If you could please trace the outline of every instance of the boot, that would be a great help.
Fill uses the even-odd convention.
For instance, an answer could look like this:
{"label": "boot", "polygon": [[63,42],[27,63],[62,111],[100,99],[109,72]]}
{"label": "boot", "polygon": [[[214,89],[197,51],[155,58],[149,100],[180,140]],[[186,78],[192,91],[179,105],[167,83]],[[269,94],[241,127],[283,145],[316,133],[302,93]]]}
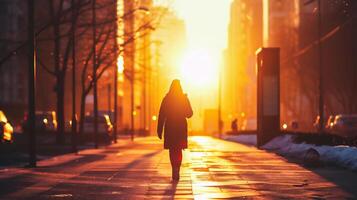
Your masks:
{"label": "boot", "polygon": [[172,180],[175,181],[179,181],[180,176],[179,178],[179,172],[180,168],[178,167],[173,167],[172,170]]}
{"label": "boot", "polygon": [[180,177],[180,166],[178,166],[177,169],[176,173],[177,177],[177,181],[179,181]]}

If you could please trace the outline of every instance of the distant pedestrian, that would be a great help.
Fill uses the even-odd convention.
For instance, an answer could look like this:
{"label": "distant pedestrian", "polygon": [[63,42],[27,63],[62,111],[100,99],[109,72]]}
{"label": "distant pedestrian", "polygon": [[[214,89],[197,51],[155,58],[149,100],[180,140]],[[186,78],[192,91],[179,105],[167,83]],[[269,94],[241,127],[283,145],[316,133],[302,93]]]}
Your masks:
{"label": "distant pedestrian", "polygon": [[237,133],[238,131],[238,120],[236,117],[231,123],[231,128],[233,133]]}
{"label": "distant pedestrian", "polygon": [[158,120],[157,133],[159,138],[161,139],[163,130],[164,130],[164,148],[169,150],[171,166],[172,166],[172,178],[174,181],[178,181],[180,176],[179,173],[182,160],[182,150],[187,148],[187,121],[186,119],[191,117],[193,113],[190,102],[186,94],[184,94],[179,80],[173,80],[169,91],[166,95],[162,101],[160,108]]}

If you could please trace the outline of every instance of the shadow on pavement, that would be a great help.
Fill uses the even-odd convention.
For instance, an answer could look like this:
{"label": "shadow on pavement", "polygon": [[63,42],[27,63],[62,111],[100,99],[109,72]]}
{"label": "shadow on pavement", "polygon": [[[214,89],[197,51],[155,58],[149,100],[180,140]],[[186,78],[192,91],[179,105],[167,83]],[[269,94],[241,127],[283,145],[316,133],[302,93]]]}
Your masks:
{"label": "shadow on pavement", "polygon": [[356,183],[357,177],[357,173],[349,170],[335,167],[326,167],[310,168],[304,167],[309,170],[340,187],[341,188],[345,191],[351,194],[355,197],[357,197]]}
{"label": "shadow on pavement", "polygon": [[142,173],[137,171],[131,172],[129,170],[139,164],[143,161],[161,152],[161,151],[157,151],[145,154],[137,158],[133,161],[120,168],[120,170],[114,168],[110,166],[102,166],[99,163],[97,167],[110,167],[106,169],[102,168],[96,169],[96,167],[91,168],[69,179],[64,180],[51,187],[51,189],[44,191],[33,197],[30,198],[33,199],[40,200],[49,199],[50,197],[54,197],[59,194],[72,194],[71,199],[100,199],[98,198],[109,199],[119,196],[125,196],[137,192],[138,188],[136,187],[129,187],[129,185],[120,185],[115,182],[126,179],[130,176],[141,177],[142,179],[146,175]]}
{"label": "shadow on pavement", "polygon": [[176,191],[178,183],[179,182],[173,181],[169,187],[167,187],[164,193],[164,196],[167,197],[168,197],[168,199],[172,200],[176,199],[175,198]]}
{"label": "shadow on pavement", "polygon": [[67,169],[71,169],[74,167],[76,167],[103,159],[106,156],[102,155],[86,155],[78,159],[73,160],[57,165],[41,167],[38,167],[33,169],[33,173],[28,173],[16,175],[8,178],[2,179],[0,179],[0,196],[6,195],[15,192],[35,184],[39,182],[42,177],[39,174],[43,172],[52,172],[54,173],[66,170]]}

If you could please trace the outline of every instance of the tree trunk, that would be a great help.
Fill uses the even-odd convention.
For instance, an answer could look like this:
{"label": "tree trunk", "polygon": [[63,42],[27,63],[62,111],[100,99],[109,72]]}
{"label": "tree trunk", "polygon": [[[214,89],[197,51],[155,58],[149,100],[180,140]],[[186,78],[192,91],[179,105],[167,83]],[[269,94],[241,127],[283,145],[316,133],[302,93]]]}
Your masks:
{"label": "tree trunk", "polygon": [[80,103],[80,113],[79,130],[79,136],[81,142],[82,140],[83,132],[83,128],[85,113],[85,101],[86,95],[84,91],[82,91],[82,93]]}
{"label": "tree trunk", "polygon": [[60,74],[57,78],[57,86],[56,90],[57,98],[57,120],[58,124],[57,131],[57,143],[59,144],[63,144],[65,143],[64,132],[64,127],[65,123],[64,116],[64,84],[65,76],[64,74]]}

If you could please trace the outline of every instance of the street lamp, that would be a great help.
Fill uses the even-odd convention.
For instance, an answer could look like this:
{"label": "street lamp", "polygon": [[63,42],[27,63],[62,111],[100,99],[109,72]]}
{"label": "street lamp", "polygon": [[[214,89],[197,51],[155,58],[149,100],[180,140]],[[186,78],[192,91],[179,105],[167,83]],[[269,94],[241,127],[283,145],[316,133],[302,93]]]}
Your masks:
{"label": "street lamp", "polygon": [[93,102],[94,120],[94,147],[97,148],[98,148],[98,112],[97,85],[97,77],[96,73],[97,69],[96,46],[96,0],[92,0],[92,20],[93,28],[92,37],[93,42],[92,46],[93,56],[93,72],[92,76],[93,76]]}
{"label": "street lamp", "polygon": [[[113,131],[114,139],[113,137],[114,143],[117,143],[117,132],[118,122],[117,118],[118,114],[118,108],[117,110],[118,104],[118,65],[117,62],[114,66],[114,108]],[[116,36],[117,36],[117,31],[114,32],[115,36],[115,52],[116,50],[115,56],[118,56],[118,48]]]}
{"label": "street lamp", "polygon": [[74,3],[74,0],[71,1],[72,11],[72,25],[71,29],[72,45],[72,114],[71,129],[72,135],[71,133],[72,147],[72,151],[76,153],[77,153],[77,127],[76,108],[76,85],[75,87],[76,79],[76,51],[75,47],[76,43],[75,42],[76,37],[75,39],[76,13],[75,2]]}
{"label": "street lamp", "polygon": [[221,84],[221,71],[223,70],[219,70],[218,77],[219,75],[218,80],[218,132],[219,138],[222,138],[222,124],[221,107],[222,107],[221,102],[222,85]]}
{"label": "street lamp", "polygon": [[35,0],[29,0],[28,3],[28,87],[29,91],[28,96],[28,118],[27,123],[29,138],[29,167],[36,167],[36,143],[35,122],[35,100],[36,68],[36,54],[35,50],[36,44],[35,45],[34,22],[34,8]]}
{"label": "street lamp", "polygon": [[319,123],[319,131],[321,134],[324,130],[324,105],[324,82],[323,69],[322,48],[322,39],[321,41],[322,33],[322,23],[321,0],[317,0],[318,6],[318,38],[319,64],[319,116],[320,114]]}

